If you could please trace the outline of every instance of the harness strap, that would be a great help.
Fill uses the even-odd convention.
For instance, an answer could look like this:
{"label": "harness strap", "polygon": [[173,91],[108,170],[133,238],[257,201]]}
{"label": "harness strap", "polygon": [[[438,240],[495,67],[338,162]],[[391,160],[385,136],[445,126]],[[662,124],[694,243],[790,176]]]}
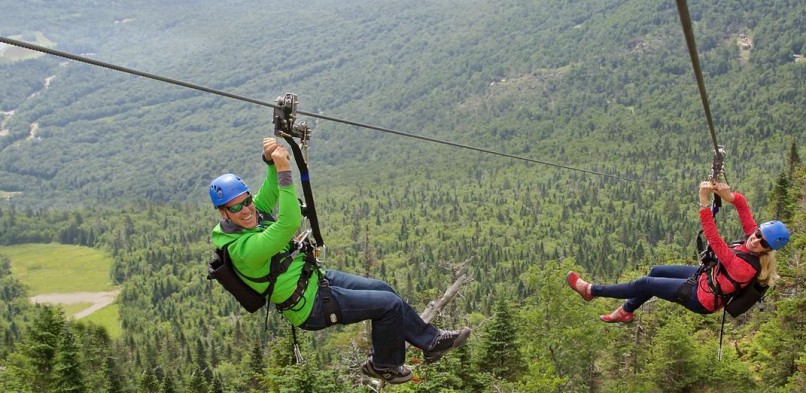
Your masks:
{"label": "harness strap", "polygon": [[295,306],[304,298],[304,294],[307,289],[310,277],[312,276],[316,266],[317,266],[316,261],[311,251],[306,250],[305,255],[303,268],[294,291],[286,300],[276,305],[277,309],[282,312],[291,309]]}
{"label": "harness strap", "polygon": [[[286,272],[300,251],[305,248],[304,244],[291,241],[289,244],[290,248],[289,252],[278,253],[272,257],[270,265],[270,273],[261,277],[252,277],[245,275],[236,269],[237,273],[246,280],[257,283],[269,283],[267,289],[260,294],[269,298],[273,292],[277,278]],[[309,266],[306,259],[306,263],[299,281],[298,282],[298,288],[289,300],[294,297],[300,286],[304,278],[304,284],[302,293],[307,286],[308,279],[311,274]]]}
{"label": "harness strap", "polygon": [[329,282],[324,276],[313,253],[312,247],[308,247],[305,252],[305,264],[294,292],[283,302],[276,305],[277,309],[281,312],[287,310],[292,309],[304,299],[304,294],[307,289],[311,278],[315,271],[319,276],[319,296],[322,303],[323,312],[326,318],[325,321],[326,326],[330,326],[342,321],[342,317],[341,310],[331,293]]}
{"label": "harness strap", "polygon": [[[697,278],[702,273],[706,273],[706,281],[709,288],[714,295],[714,309],[717,309],[719,298],[726,304],[734,294],[741,290],[741,283],[733,278],[721,263],[707,242],[703,242],[702,237],[703,232],[701,229],[697,236],[697,245],[701,262],[702,262],[696,274]],[[745,235],[740,239],[729,244],[732,252],[752,266],[757,275],[761,268],[759,259],[754,255],[742,252],[735,249],[735,247],[743,243],[747,236]],[[722,291],[717,279],[719,275],[724,276],[733,286],[733,291],[727,294]]]}

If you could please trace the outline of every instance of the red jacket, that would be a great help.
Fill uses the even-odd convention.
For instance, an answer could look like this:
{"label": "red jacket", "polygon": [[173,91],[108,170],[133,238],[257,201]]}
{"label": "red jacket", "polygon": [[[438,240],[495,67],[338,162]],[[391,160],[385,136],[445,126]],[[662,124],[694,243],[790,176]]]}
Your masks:
{"label": "red jacket", "polygon": [[[722,265],[731,277],[740,284],[742,288],[746,286],[756,277],[757,273],[753,266],[745,260],[733,253],[728,245],[721,237],[717,229],[712,212],[709,208],[704,208],[699,211],[704,236]],[[702,273],[698,280],[697,298],[703,307],[712,312],[719,310],[723,305],[721,299],[711,291],[708,285],[706,273]],[[740,218],[744,234],[751,235],[757,227],[744,195],[737,192],[733,192],[734,199],[732,203],[735,207]],[[721,273],[716,275],[716,280],[721,291],[725,294],[734,292],[734,285]],[[751,253],[743,243],[733,248],[744,253]],[[715,299],[717,305],[714,309]]]}

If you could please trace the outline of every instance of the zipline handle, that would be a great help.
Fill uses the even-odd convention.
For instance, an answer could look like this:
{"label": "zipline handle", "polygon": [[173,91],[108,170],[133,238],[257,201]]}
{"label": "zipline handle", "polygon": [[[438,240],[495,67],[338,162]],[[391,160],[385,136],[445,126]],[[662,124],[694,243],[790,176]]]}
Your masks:
{"label": "zipline handle", "polygon": [[[719,182],[724,175],[724,160],[726,153],[723,145],[717,145],[717,148],[714,152],[714,156],[711,171],[709,175],[708,180],[715,184]],[[714,216],[718,213],[722,205],[722,200],[716,193],[714,196],[714,201],[711,209]]]}
{"label": "zipline handle", "polygon": [[[290,146],[299,170],[305,202],[303,210],[310,223],[315,248],[319,250],[325,245],[320,230],[310,183],[309,171],[307,165],[307,146],[312,131],[305,122],[296,123],[298,99],[297,94],[289,93],[277,98],[277,105],[274,109],[273,122],[275,126],[274,134],[285,139]],[[300,144],[296,144],[295,137],[300,139]]]}

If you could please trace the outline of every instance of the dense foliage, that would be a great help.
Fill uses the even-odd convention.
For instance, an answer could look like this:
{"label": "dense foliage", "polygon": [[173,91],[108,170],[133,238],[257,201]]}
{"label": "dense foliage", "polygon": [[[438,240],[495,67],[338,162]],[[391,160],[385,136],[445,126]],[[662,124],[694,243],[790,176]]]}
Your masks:
{"label": "dense foliage", "polygon": [[[392,391],[788,391],[804,384],[806,356],[806,275],[800,261],[805,242],[804,170],[798,153],[806,117],[806,65],[792,56],[804,53],[806,4],[788,0],[703,2],[689,5],[718,137],[728,152],[728,181],[749,198],[758,221],[783,218],[797,235],[779,257],[783,279],[770,298],[769,312],[754,312],[727,325],[723,362],[715,362],[719,318],[691,315],[673,304],[650,302],[632,327],[602,326],[594,318],[618,303],[602,301],[584,305],[563,283],[564,272],[578,267],[597,280],[609,282],[636,277],[656,263],[693,263],[693,238],[697,230],[695,186],[707,173],[713,153],[674,2],[609,1],[364,1],[355,3],[319,0],[307,4],[193,1],[106,2],[102,8],[89,1],[23,2],[6,5],[0,16],[0,35],[32,37],[39,31],[63,50],[266,101],[288,91],[300,94],[300,109],[631,179],[622,180],[449,147],[315,119],[310,158],[316,200],[328,248],[326,266],[385,279],[420,310],[450,283],[455,265],[465,261],[473,280],[436,322],[443,327],[470,324],[476,331],[468,346],[433,365],[416,367],[419,383],[393,387]],[[0,65],[0,192],[15,193],[0,209],[0,244],[55,242],[103,248],[115,259],[111,276],[124,288],[119,299],[124,338],[112,341],[98,328],[66,319],[58,310],[31,306],[1,255],[0,388],[23,391],[367,391],[356,367],[369,352],[364,325],[301,334],[307,363],[293,365],[288,325],[271,312],[264,331],[262,314],[245,315],[223,291],[205,280],[204,263],[210,254],[209,231],[217,217],[205,202],[208,180],[223,172],[236,172],[253,184],[263,176],[258,143],[271,129],[270,109],[48,56]],[[728,207],[718,223],[727,238],[740,229]],[[750,50],[737,44],[743,35],[753,40]]]}

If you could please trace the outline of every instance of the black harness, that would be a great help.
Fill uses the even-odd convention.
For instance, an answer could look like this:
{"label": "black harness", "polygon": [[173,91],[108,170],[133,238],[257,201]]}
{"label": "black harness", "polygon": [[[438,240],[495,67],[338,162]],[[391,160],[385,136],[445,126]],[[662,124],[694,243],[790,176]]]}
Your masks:
{"label": "black harness", "polygon": [[[680,288],[676,302],[684,304],[691,292],[692,288],[696,285],[701,274],[706,274],[706,281],[709,291],[715,295],[713,309],[718,308],[720,298],[725,306],[725,310],[735,318],[748,310],[753,305],[761,300],[768,287],[760,283],[757,278],[761,268],[759,256],[749,253],[740,251],[736,248],[747,240],[747,235],[729,244],[731,251],[752,266],[755,272],[755,277],[744,288],[741,284],[747,284],[734,279],[718,259],[713,250],[702,237],[703,231],[699,231],[697,238],[698,257],[701,263],[696,273]],[[717,279],[720,276],[725,277],[732,285],[732,291],[723,291]]]}
{"label": "black harness", "polygon": [[[237,292],[230,291],[248,311],[253,312],[263,306],[272,295],[277,280],[282,274],[286,273],[291,265],[301,252],[304,256],[304,264],[294,291],[286,300],[276,304],[277,310],[281,312],[289,310],[298,311],[304,304],[304,296],[311,278],[316,274],[319,284],[319,295],[323,305],[323,310],[327,316],[326,321],[327,327],[341,321],[341,314],[338,306],[331,296],[329,283],[325,276],[314,255],[312,245],[306,241],[291,241],[289,245],[289,251],[276,254],[271,258],[270,271],[267,275],[260,277],[250,277],[239,271],[231,261],[225,246],[223,250],[216,250],[217,255],[221,256],[223,264],[231,266],[232,270],[239,278],[256,283],[268,283],[268,287],[260,294],[247,285],[243,285],[261,298],[246,301],[242,290]],[[218,278],[211,273],[207,279]]]}

